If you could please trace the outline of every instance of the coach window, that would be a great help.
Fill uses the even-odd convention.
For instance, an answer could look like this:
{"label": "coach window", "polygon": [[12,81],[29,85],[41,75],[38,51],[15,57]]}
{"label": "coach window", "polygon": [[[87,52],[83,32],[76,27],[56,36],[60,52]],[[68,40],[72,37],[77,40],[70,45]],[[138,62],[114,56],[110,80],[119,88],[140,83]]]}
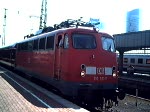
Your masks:
{"label": "coach window", "polygon": [[135,63],[135,59],[133,58],[131,58],[130,61],[131,63]]}
{"label": "coach window", "polygon": [[54,36],[49,36],[48,38],[47,36],[46,49],[48,49],[53,50],[54,48]]}
{"label": "coach window", "polygon": [[128,63],[128,58],[124,58],[123,61],[124,63]]}
{"label": "coach window", "polygon": [[108,38],[103,36],[101,39],[102,41],[102,46],[104,50],[112,52],[115,52],[114,41],[112,38]]}
{"label": "coach window", "polygon": [[28,50],[31,51],[32,51],[33,47],[33,41],[29,41],[28,44]]}
{"label": "coach window", "polygon": [[146,59],[146,64],[150,64],[150,59]]}
{"label": "coach window", "polygon": [[139,64],[143,64],[143,59],[139,58],[138,61]]}
{"label": "coach window", "polygon": [[25,49],[24,48],[23,45],[24,47],[23,43],[20,43],[20,49],[21,51]]}
{"label": "coach window", "polygon": [[45,42],[46,38],[40,38],[39,47],[40,50],[44,50],[45,48]]}
{"label": "coach window", "polygon": [[65,34],[64,41],[64,48],[67,48],[65,49],[69,48],[69,41],[68,34]]}
{"label": "coach window", "polygon": [[35,41],[34,39],[33,46],[33,50],[38,50],[38,42],[39,40],[37,38]]}
{"label": "coach window", "polygon": [[23,42],[25,43],[21,43],[21,50],[25,51],[28,50],[28,42]]}
{"label": "coach window", "polygon": [[21,51],[21,44],[18,44],[17,46],[17,50],[20,51]]}

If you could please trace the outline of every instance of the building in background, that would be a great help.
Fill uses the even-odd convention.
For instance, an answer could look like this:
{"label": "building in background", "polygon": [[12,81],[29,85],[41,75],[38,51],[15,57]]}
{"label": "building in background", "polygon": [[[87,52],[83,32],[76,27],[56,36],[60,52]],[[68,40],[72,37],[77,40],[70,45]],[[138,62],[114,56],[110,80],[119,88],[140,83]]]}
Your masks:
{"label": "building in background", "polygon": [[140,30],[140,24],[141,18],[140,14],[141,16],[140,12],[141,13],[140,9],[135,9],[133,10],[132,10],[128,12],[127,11],[126,25],[126,32],[136,32]]}
{"label": "building in background", "polygon": [[[149,18],[148,15],[146,19],[145,17],[143,22],[142,19],[143,21],[143,14],[144,14],[141,9],[135,9],[133,10],[132,10],[128,12],[127,11],[126,26],[126,31],[127,33],[132,32],[137,32],[143,30],[149,30],[146,28],[147,29],[143,29],[143,25],[148,24],[150,23],[148,21],[147,23],[147,18]],[[143,49],[128,51],[129,52],[125,52],[125,54],[146,54],[144,55],[148,54],[149,56],[150,52],[150,48],[141,48]]]}

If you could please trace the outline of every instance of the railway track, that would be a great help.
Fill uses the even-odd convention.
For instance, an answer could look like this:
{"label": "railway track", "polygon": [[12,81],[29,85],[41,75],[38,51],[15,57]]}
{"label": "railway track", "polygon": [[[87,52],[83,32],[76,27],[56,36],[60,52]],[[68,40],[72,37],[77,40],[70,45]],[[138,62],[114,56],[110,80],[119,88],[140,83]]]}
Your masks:
{"label": "railway track", "polygon": [[138,75],[132,75],[122,74],[119,78],[119,87],[124,89],[127,94],[129,94],[136,95],[138,92],[138,96],[148,99],[150,99],[149,93],[150,95],[150,88],[149,90],[150,86],[150,76]]}
{"label": "railway track", "polygon": [[120,102],[118,106],[117,107],[113,107],[112,110],[115,112],[150,112],[150,100],[149,99],[141,98],[143,97],[138,97],[133,95],[127,94],[124,100],[120,101],[118,102]]}

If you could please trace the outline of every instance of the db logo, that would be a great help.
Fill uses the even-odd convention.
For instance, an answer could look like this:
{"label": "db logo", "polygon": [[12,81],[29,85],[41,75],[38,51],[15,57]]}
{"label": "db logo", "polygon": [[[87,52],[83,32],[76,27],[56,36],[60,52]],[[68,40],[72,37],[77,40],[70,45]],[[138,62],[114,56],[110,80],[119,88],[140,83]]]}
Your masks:
{"label": "db logo", "polygon": [[97,74],[104,74],[104,68],[97,68]]}

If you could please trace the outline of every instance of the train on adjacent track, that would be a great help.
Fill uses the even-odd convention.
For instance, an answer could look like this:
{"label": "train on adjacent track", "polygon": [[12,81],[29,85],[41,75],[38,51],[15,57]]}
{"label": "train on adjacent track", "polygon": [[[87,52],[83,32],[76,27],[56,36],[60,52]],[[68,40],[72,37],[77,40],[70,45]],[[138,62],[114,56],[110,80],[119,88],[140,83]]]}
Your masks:
{"label": "train on adjacent track", "polygon": [[125,54],[123,58],[123,68],[125,71],[130,67],[132,67],[134,72],[140,73],[144,73],[149,74],[150,72],[150,55],[146,54]]}
{"label": "train on adjacent track", "polygon": [[[92,29],[82,28],[78,27],[79,23],[78,21],[76,27],[70,27],[58,29],[45,33],[34,36],[23,41],[15,44],[11,46],[0,48],[0,60],[6,62],[15,69],[25,72],[25,73],[37,78],[48,83],[54,87],[63,94],[69,96],[82,100],[89,102],[93,102],[93,103],[99,101],[99,104],[103,106],[104,101],[115,102],[117,103],[117,97],[122,99],[126,96],[123,92],[118,90],[118,78],[117,63],[117,59],[115,51],[114,38],[108,34],[100,32],[93,28]],[[71,23],[68,21],[67,25]],[[90,25],[86,23],[85,26]],[[107,103],[110,105],[111,103]]]}

